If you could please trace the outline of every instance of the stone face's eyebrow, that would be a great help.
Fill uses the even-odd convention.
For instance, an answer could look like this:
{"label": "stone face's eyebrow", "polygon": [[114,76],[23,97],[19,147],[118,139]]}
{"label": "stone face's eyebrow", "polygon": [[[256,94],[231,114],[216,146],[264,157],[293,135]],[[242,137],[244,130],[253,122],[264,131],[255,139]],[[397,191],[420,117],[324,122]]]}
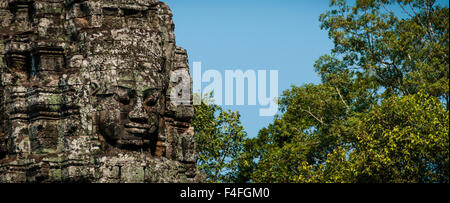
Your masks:
{"label": "stone face's eyebrow", "polygon": [[102,95],[106,95],[104,94],[110,95],[108,94],[113,94],[118,90],[123,90],[128,91],[128,92],[132,90],[131,88],[123,86],[111,86],[107,87],[101,88],[100,92],[96,94]]}
{"label": "stone face's eyebrow", "polygon": [[144,98],[146,98],[152,94],[152,93],[157,92],[163,90],[159,88],[148,88],[144,90],[143,93]]}
{"label": "stone face's eyebrow", "polygon": [[126,90],[129,94],[134,94],[141,95],[145,98],[146,98],[152,94],[156,92],[162,91],[162,89],[160,88],[146,88],[143,90],[139,90],[142,88],[136,87],[132,88],[123,86],[116,86],[117,90],[118,89]]}
{"label": "stone face's eyebrow", "polygon": [[134,88],[122,86],[115,86],[117,87],[116,90],[122,90],[126,91],[128,95],[133,97],[137,95],[140,95],[140,92]]}
{"label": "stone face's eyebrow", "polygon": [[120,86],[116,86],[113,88],[124,89],[128,91],[131,91],[133,89],[130,87]]}

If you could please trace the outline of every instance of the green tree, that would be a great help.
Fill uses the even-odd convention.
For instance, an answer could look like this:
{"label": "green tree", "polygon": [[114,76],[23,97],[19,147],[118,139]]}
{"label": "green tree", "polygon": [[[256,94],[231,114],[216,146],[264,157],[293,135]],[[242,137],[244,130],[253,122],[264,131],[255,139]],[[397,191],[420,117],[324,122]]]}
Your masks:
{"label": "green tree", "polygon": [[293,180],[297,182],[360,182],[399,183],[444,182],[449,182],[449,113],[437,98],[421,93],[413,95],[400,97],[395,96],[383,101],[381,105],[376,105],[367,113],[361,113],[354,116],[348,124],[354,128],[353,132],[356,138],[354,145],[340,146],[327,155],[325,164],[315,165],[305,162],[301,164],[302,173]]}
{"label": "green tree", "polygon": [[360,115],[362,121],[356,124],[356,135],[358,140],[356,150],[351,153],[350,160],[354,164],[355,168],[357,181],[364,182],[449,182],[449,113],[437,98],[420,93],[411,96],[397,97],[392,97],[385,101],[379,106],[374,107],[369,113]]}
{"label": "green tree", "polygon": [[282,114],[276,117],[273,123],[259,132],[258,137],[248,140],[240,164],[241,176],[252,182],[448,182],[449,161],[448,136],[449,67],[448,63],[449,41],[449,12],[448,7],[441,7],[431,0],[357,0],[353,6],[342,0],[332,0],[330,10],[320,16],[322,28],[327,30],[335,45],[330,54],[324,55],[317,60],[315,67],[322,80],[321,85],[307,84],[300,87],[294,86],[284,92],[279,101]]}
{"label": "green tree", "polygon": [[198,157],[197,163],[200,170],[206,174],[208,182],[215,183],[231,183],[237,181],[238,161],[243,152],[243,148],[247,134],[241,124],[239,112],[226,111],[211,101],[211,97],[210,95],[200,100],[202,104],[194,106],[195,115],[192,124],[195,130],[195,138]]}

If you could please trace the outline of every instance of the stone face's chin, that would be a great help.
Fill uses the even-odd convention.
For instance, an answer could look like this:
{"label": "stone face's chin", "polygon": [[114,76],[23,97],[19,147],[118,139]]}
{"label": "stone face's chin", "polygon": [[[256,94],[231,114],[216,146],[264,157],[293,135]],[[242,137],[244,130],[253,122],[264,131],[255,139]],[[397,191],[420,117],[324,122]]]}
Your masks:
{"label": "stone face's chin", "polygon": [[145,141],[141,139],[142,140],[136,139],[128,139],[126,140],[118,140],[116,143],[117,145],[122,147],[125,148],[130,149],[143,146],[145,143]]}

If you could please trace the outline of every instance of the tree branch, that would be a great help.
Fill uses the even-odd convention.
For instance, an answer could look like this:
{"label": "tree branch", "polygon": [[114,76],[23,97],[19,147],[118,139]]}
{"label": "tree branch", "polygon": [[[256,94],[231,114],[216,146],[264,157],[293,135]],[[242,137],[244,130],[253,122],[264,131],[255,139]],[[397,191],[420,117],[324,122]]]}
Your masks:
{"label": "tree branch", "polygon": [[324,125],[324,123],[322,119],[320,119],[313,114],[310,110],[311,110],[309,106],[308,109],[309,110],[307,110],[300,108],[300,110],[306,112],[307,113],[323,125]]}
{"label": "tree branch", "polygon": [[346,108],[346,111],[349,112],[350,111],[350,107],[348,105],[345,101],[338,88],[336,86],[335,88],[341,100],[344,104]]}

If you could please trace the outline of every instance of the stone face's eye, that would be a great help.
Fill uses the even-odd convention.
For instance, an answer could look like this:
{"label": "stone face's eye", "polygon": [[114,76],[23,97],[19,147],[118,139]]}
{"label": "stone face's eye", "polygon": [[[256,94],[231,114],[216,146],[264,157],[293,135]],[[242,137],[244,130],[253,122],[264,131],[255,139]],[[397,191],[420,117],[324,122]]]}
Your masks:
{"label": "stone face's eye", "polygon": [[128,105],[130,103],[131,95],[129,92],[129,91],[122,89],[118,89],[114,95],[114,98],[118,101],[125,105]]}
{"label": "stone face's eye", "polygon": [[127,96],[120,96],[116,94],[115,94],[114,98],[118,101],[125,105],[128,105],[130,102],[130,98]]}
{"label": "stone face's eye", "polygon": [[149,89],[145,91],[144,92],[144,102],[146,106],[155,106],[158,100],[159,96],[159,92],[157,90],[153,89]]}
{"label": "stone face's eye", "polygon": [[146,106],[152,106],[156,105],[157,100],[156,98],[149,96],[151,97],[146,98],[145,103]]}

